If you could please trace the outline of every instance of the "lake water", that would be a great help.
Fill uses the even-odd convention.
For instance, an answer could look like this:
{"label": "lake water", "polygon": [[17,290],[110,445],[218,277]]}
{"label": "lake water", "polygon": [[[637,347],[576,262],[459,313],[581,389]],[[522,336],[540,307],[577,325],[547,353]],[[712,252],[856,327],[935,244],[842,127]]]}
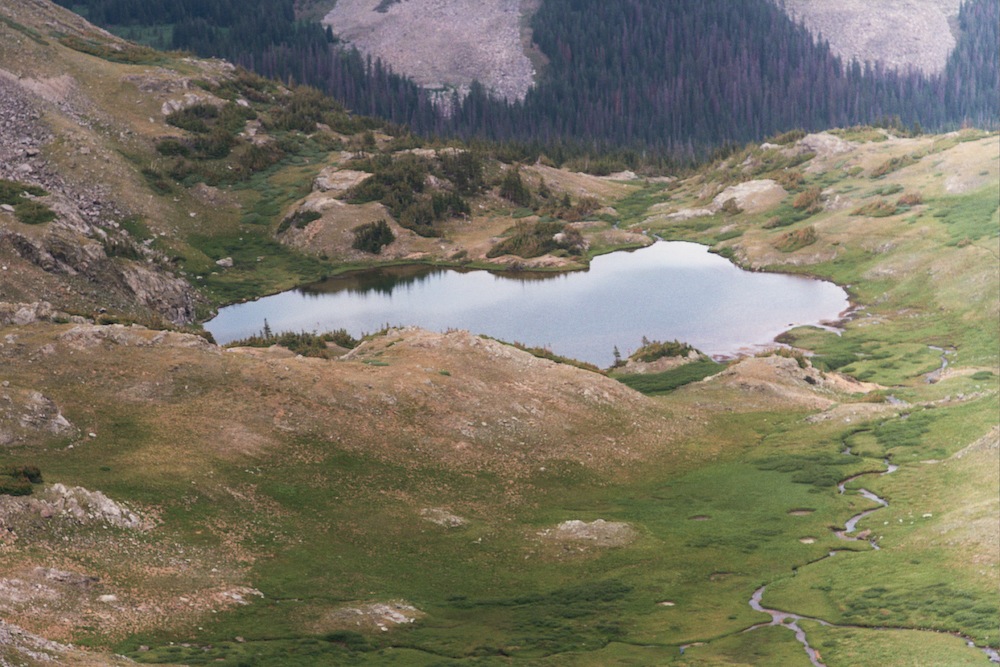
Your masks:
{"label": "lake water", "polygon": [[376,331],[387,325],[417,325],[430,330],[464,329],[512,342],[547,347],[555,353],[609,367],[616,346],[624,357],[641,345],[641,339],[684,341],[712,356],[732,356],[772,342],[775,336],[792,327],[834,320],[850,306],[845,291],[832,283],[795,276],[744,271],[701,245],[683,242],[658,242],[646,248],[596,257],[588,271],[553,275],[500,275],[482,271],[461,271],[423,267],[392,267],[360,272],[250,302],[227,307],[204,326],[222,344],[261,332],[266,319],[272,331],[325,331],[343,328],[355,336]]}

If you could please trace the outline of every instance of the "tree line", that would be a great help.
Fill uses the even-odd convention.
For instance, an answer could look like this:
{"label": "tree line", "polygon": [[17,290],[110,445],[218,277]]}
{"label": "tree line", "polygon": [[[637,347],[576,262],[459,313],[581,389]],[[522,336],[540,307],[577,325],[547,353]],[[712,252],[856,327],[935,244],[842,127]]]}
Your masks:
{"label": "tree line", "polygon": [[89,19],[125,34],[170,36],[168,47],[229,59],[265,76],[318,86],[356,113],[381,117],[421,134],[510,143],[567,156],[622,149],[637,160],[666,156],[673,160],[695,160],[724,145],[757,140],[791,128],[817,129],[879,123],[915,129],[944,130],[967,124],[990,128],[998,126],[1000,0],[967,0],[960,9],[958,44],[942,74],[887,69],[878,63],[845,62],[769,0],[619,0],[545,0],[532,20],[535,41],[550,61],[540,80],[523,101],[507,102],[474,83],[468,96],[451,100],[451,114],[443,115],[429,93],[381,63],[343,46],[327,28],[295,19],[294,0],[57,0],[84,9]]}

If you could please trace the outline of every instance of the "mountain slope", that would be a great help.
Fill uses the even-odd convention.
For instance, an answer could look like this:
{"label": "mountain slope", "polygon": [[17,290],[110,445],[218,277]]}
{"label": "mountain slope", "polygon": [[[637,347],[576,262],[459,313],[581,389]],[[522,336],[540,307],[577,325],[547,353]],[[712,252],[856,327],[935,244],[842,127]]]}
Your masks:
{"label": "mountain slope", "polygon": [[[476,11],[461,2],[340,2],[326,18],[330,32],[291,20],[291,0],[263,0],[280,19],[275,24],[255,26],[227,0],[181,12],[169,3],[118,2],[112,12],[106,0],[90,0],[87,6],[119,31],[144,37],[173,26],[173,46],[197,49],[203,55],[225,55],[268,76],[301,81],[324,88],[356,112],[380,116],[426,135],[455,135],[540,145],[551,156],[628,147],[633,169],[643,155],[685,161],[703,157],[722,144],[755,140],[797,127],[815,130],[858,124],[891,124],[896,128],[952,129],[967,123],[995,126],[997,11],[995,0],[973,0],[960,18],[953,1],[889,4],[889,11],[874,14],[857,5],[838,9],[852,20],[833,20],[816,2],[780,6],[768,0],[733,3],[676,2],[568,3],[556,0],[523,4],[518,25],[518,3],[490,4],[490,12]],[[892,56],[891,61],[915,66],[896,69],[864,60],[906,43],[908,55]],[[467,98],[424,89],[395,70],[428,85],[472,92]],[[835,25],[834,49],[813,37]],[[367,53],[342,48],[334,32]],[[794,24],[789,15],[806,16],[805,27]],[[208,7],[217,9],[219,25],[212,25]],[[529,59],[539,74],[532,89]],[[861,50],[858,41],[879,48]],[[927,65],[914,52],[934,61]]]}
{"label": "mountain slope", "polygon": [[[150,52],[106,35],[42,0],[0,3],[3,118],[25,133],[0,139],[18,186],[5,185],[0,315],[0,661],[16,664],[113,664],[123,662],[242,665],[407,664],[798,664],[810,659],[800,642],[749,601],[826,621],[797,621],[823,664],[983,664],[982,646],[997,647],[1000,491],[996,470],[998,396],[1000,135],[976,130],[906,138],[874,127],[788,135],[744,149],[679,179],[595,178],[546,165],[512,165],[466,146],[424,146],[405,133],[347,113],[315,91],[285,88],[218,62]],[[348,267],[409,257],[442,262],[460,247],[476,262],[584,264],[589,255],[651,236],[703,242],[749,267],[815,275],[848,285],[855,307],[834,331],[809,327],[790,330],[773,353],[734,361],[716,375],[683,385],[668,363],[646,365],[646,396],[608,374],[547,360],[473,333],[386,329],[349,351],[320,342],[322,357],[304,357],[283,346],[224,348],[167,327],[167,317],[121,281],[139,266],[206,306],[248,297]],[[342,242],[354,218],[380,206],[397,239],[374,256]],[[589,243],[489,258],[490,250],[523,250],[526,229],[551,233],[553,223]],[[420,219],[438,203],[460,207],[469,204],[468,218]],[[322,198],[320,217],[296,216]],[[628,297],[650,301],[661,286]],[[294,240],[312,256],[288,250]]]}
{"label": "mountain slope", "polygon": [[856,59],[860,61],[881,62],[887,67],[903,70],[912,67],[928,73],[937,73],[944,69],[951,51],[955,48],[960,0],[905,0],[879,3],[875,12],[869,3],[853,2],[826,3],[821,0],[784,0],[783,7],[795,20],[802,20],[814,35],[829,41],[831,48],[846,61]]}

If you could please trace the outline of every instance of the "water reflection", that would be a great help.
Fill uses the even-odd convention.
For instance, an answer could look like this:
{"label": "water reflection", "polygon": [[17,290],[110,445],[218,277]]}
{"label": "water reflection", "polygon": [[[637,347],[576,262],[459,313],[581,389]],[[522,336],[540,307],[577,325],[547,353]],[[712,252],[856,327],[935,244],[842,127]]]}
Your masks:
{"label": "water reflection", "polygon": [[549,346],[554,352],[604,366],[611,365],[615,346],[624,354],[638,347],[643,336],[660,340],[681,339],[712,355],[732,355],[753,346],[769,343],[776,335],[796,324],[813,324],[836,317],[849,306],[844,291],[833,284],[795,276],[747,272],[693,243],[659,242],[647,248],[594,258],[590,271],[559,274],[522,273],[498,275],[483,271],[444,270],[423,266],[392,266],[354,273],[253,302],[228,307],[205,326],[222,343],[260,332],[266,317],[272,330],[317,331],[344,328],[354,335],[375,331],[386,325],[416,325],[437,331],[459,328],[533,346]]}

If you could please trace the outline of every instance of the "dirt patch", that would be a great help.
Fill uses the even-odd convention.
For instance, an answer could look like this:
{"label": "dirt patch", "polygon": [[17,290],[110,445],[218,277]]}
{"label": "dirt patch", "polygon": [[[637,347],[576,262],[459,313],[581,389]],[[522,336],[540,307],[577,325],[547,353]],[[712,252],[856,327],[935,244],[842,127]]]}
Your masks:
{"label": "dirt patch", "polygon": [[444,509],[440,508],[430,508],[421,510],[420,514],[422,518],[433,523],[449,528],[457,528],[467,525],[467,520]]}
{"label": "dirt patch", "polygon": [[328,614],[321,624],[324,629],[349,629],[378,630],[385,632],[396,626],[410,624],[427,615],[407,602],[396,600],[387,602],[375,602],[338,609]]}
{"label": "dirt patch", "polygon": [[155,524],[154,519],[142,515],[112,500],[99,491],[90,491],[81,487],[69,487],[57,482],[36,495],[23,501],[28,511],[37,511],[44,519],[57,515],[71,518],[82,525],[97,522],[120,528],[144,532],[152,529]]}
{"label": "dirt patch", "polygon": [[811,408],[826,408],[834,403],[834,397],[830,395],[824,396],[816,389],[821,389],[825,381],[821,374],[813,368],[801,368],[795,359],[777,356],[747,358],[737,361],[726,369],[712,378],[711,383],[720,386],[738,389],[745,399],[770,404],[793,404]]}
{"label": "dirt patch", "polygon": [[454,87],[464,94],[475,79],[501,96],[513,100],[522,98],[533,83],[534,69],[522,46],[520,0],[496,0],[486,3],[470,0],[411,0],[389,4],[380,11],[375,8],[388,4],[377,0],[339,0],[323,20],[339,36],[365,53],[380,58],[398,72],[408,75],[420,85],[431,89]]}
{"label": "dirt patch", "polygon": [[370,173],[360,171],[345,169],[339,169],[335,167],[328,167],[323,169],[319,175],[314,179],[314,190],[322,192],[329,192],[342,193],[357,185],[371,177]]}
{"label": "dirt patch", "polygon": [[770,179],[763,179],[744,182],[727,188],[713,199],[713,207],[720,210],[728,200],[733,199],[738,207],[747,214],[753,214],[769,210],[779,205],[788,195],[787,191],[775,181]]}
{"label": "dirt patch", "polygon": [[546,166],[541,164],[537,164],[523,168],[523,174],[528,176],[533,186],[537,186],[542,179],[556,193],[568,193],[574,197],[593,197],[604,203],[608,203],[627,194],[635,189],[636,185],[601,177],[577,172],[573,172]]}
{"label": "dirt patch", "polygon": [[794,509],[788,511],[787,514],[791,516],[807,516],[812,514],[816,511],[812,509]]}
{"label": "dirt patch", "polygon": [[563,543],[583,544],[601,547],[615,547],[627,545],[637,539],[637,533],[631,525],[621,522],[609,522],[599,519],[588,523],[580,520],[565,521],[552,528],[537,532],[538,536],[544,540]]}

